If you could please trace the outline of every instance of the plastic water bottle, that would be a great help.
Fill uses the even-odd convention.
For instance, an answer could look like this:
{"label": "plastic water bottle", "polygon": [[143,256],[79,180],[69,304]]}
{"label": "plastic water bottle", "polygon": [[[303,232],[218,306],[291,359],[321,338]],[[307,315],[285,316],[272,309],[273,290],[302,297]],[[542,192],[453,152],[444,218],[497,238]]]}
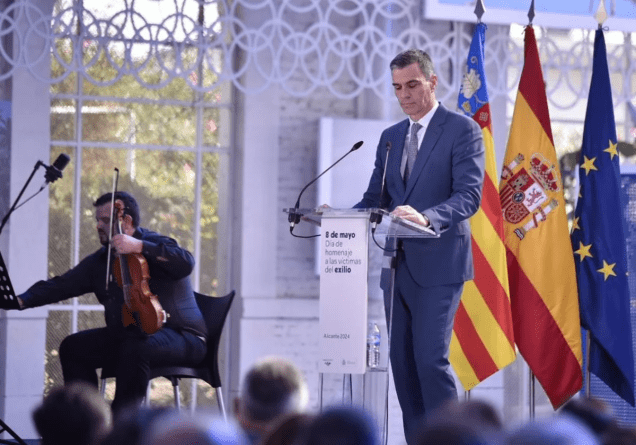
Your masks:
{"label": "plastic water bottle", "polygon": [[370,368],[377,368],[380,364],[380,347],[381,335],[378,326],[375,322],[369,322],[368,326],[367,343],[367,366]]}

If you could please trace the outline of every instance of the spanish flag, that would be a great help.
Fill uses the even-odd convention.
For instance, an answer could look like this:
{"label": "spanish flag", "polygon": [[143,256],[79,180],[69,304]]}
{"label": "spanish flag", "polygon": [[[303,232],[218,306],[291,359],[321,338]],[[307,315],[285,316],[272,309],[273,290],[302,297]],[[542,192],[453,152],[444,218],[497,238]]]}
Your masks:
{"label": "spanish flag", "polygon": [[459,109],[478,123],[482,129],[486,155],[484,184],[480,210],[471,218],[472,246],[475,271],[475,278],[465,284],[460,304],[456,314],[450,351],[450,361],[465,390],[469,390],[516,359],[514,341],[504,240],[502,211],[498,193],[498,181],[491,118],[484,66],[484,47],[486,24],[478,23],[475,29],[467,60],[467,65],[458,99]]}
{"label": "spanish flag", "polygon": [[504,237],[507,250],[508,269],[515,341],[521,353],[548,396],[555,410],[570,399],[582,387],[582,359],[578,296],[573,253],[569,237],[562,182],[552,136],[544,82],[533,28],[529,25],[525,31],[525,60],[520,81],[501,178],[500,197],[504,220]]}

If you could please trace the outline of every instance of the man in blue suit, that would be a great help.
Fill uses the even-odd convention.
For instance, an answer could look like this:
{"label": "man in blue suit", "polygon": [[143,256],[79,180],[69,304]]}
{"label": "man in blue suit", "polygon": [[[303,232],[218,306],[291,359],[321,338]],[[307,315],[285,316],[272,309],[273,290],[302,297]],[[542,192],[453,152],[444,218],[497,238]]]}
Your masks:
{"label": "man in blue suit", "polygon": [[[429,227],[440,234],[439,238],[404,239],[398,241],[394,296],[385,291],[385,307],[388,318],[393,298],[392,325],[390,356],[397,395],[402,409],[406,440],[411,443],[424,417],[451,398],[458,397],[448,358],[454,318],[465,281],[472,279],[474,274],[469,219],[479,208],[484,175],[484,149],[481,130],[476,121],[447,109],[436,100],[435,91],[438,81],[430,56],[423,51],[412,49],[397,55],[390,63],[394,91],[402,109],[409,117],[383,131],[378,146],[374,169],[366,192],[356,208],[385,207],[395,215]],[[383,193],[382,180],[386,169],[386,178]]]}

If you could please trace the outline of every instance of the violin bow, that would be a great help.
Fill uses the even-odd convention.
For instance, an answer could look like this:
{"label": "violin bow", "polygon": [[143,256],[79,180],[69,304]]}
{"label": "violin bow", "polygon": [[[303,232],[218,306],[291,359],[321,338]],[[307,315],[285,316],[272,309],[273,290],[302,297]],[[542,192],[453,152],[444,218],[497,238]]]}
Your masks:
{"label": "violin bow", "polygon": [[115,194],[117,190],[119,172],[118,168],[114,168],[113,177],[113,188],[111,196],[111,210],[109,228],[108,238],[107,257],[106,282],[106,290],[108,290],[110,269],[110,261],[111,257],[110,252],[110,245],[113,233],[114,206],[115,198]]}

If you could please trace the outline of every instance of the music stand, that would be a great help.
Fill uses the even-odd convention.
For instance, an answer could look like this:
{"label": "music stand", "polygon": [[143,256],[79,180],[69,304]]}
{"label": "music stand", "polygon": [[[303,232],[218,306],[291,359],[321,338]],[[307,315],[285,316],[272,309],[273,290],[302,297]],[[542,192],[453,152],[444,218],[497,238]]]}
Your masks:
{"label": "music stand", "polygon": [[[19,309],[19,305],[4,261],[0,251],[0,309]],[[0,444],[13,444],[18,443],[21,445],[27,445],[13,430],[0,419],[0,434],[6,431],[11,436],[16,440],[14,441],[9,441],[0,438]]]}
{"label": "music stand", "polygon": [[20,309],[8,272],[8,271],[0,251],[0,309]]}

